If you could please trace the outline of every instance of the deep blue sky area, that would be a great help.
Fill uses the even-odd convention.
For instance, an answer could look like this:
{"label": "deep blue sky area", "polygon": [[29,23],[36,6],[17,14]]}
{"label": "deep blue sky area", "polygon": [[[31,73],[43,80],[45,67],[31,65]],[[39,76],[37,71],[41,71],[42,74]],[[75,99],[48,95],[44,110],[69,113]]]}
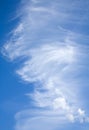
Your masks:
{"label": "deep blue sky area", "polygon": [[0,124],[0,129],[7,129],[12,130],[11,126],[13,126],[14,116],[15,112],[16,112],[25,107],[26,107],[27,98],[26,100],[24,93],[25,92],[27,92],[29,88],[28,85],[29,84],[20,83],[23,81],[17,80],[17,78],[14,72],[13,71],[14,65],[11,65],[9,62],[5,61],[1,56],[0,58],[0,77],[1,75],[0,82],[0,121],[1,119]]}
{"label": "deep blue sky area", "polygon": [[[9,62],[8,61],[7,59],[0,54],[0,130],[13,130],[14,122],[14,120],[13,120],[15,112],[20,111],[18,110],[22,108],[26,105],[21,102],[26,99],[24,98],[23,100],[24,95],[24,91],[25,92],[29,89],[28,87],[24,87],[25,86],[28,86],[28,84],[24,84],[24,86],[23,86],[23,83],[20,83],[23,81],[18,81],[16,76],[14,72],[13,73],[13,69],[16,64],[14,64],[14,65]],[[13,18],[15,13],[16,13],[15,11],[19,5],[20,0],[0,0],[0,47],[2,47],[8,37],[8,35],[7,35],[11,30],[13,27],[14,23],[16,23],[16,20],[12,21]],[[19,101],[18,99],[19,96]]]}
{"label": "deep blue sky area", "polygon": [[[3,35],[5,39],[5,36],[7,33],[8,32],[12,29],[13,25],[11,23],[15,13],[16,13],[15,10],[16,10],[18,6],[20,1],[16,0],[0,0],[0,41],[3,40],[4,40],[3,37]],[[14,25],[14,22],[13,23]]]}

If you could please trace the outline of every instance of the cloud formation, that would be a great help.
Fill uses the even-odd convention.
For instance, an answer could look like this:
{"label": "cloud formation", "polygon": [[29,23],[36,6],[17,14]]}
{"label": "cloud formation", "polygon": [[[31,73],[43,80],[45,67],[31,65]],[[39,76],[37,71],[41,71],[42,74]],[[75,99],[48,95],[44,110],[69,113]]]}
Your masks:
{"label": "cloud formation", "polygon": [[[83,62],[86,61],[87,56],[86,52],[88,52],[87,45],[80,44],[81,39],[88,37],[77,31],[77,27],[80,29],[81,26],[85,26],[85,20],[89,20],[84,14],[85,12],[87,16],[87,12],[86,8],[82,8],[87,4],[88,1],[84,3],[82,0],[78,2],[75,0],[74,2],[71,0],[59,0],[61,1],[56,0],[52,1],[42,0],[33,0],[26,2],[22,1],[21,18],[19,25],[14,29],[11,39],[4,45],[3,50],[3,54],[8,57],[12,61],[19,58],[24,58],[24,60],[21,64],[21,67],[15,72],[26,82],[33,83],[34,87],[34,93],[30,94],[26,94],[31,97],[33,101],[34,108],[40,109],[38,111],[36,110],[33,111],[31,117],[29,114],[31,110],[27,110],[23,111],[16,115],[17,124],[15,129],[18,130],[40,130],[38,129],[55,130],[57,126],[58,128],[59,122],[68,122],[67,119],[71,122],[79,121],[80,122],[85,122],[89,120],[86,114],[84,109],[83,111],[82,105],[80,99],[81,95],[80,90],[82,86],[81,82],[83,79],[79,77],[88,62],[84,64]],[[74,13],[76,10],[76,14]],[[83,16],[81,19],[81,15]],[[28,117],[26,113],[28,113]]]}

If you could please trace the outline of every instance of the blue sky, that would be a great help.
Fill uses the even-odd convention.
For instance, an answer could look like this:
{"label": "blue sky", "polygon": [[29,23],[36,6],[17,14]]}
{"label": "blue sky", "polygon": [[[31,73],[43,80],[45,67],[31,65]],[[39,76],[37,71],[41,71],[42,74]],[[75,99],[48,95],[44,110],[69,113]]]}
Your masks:
{"label": "blue sky", "polygon": [[89,97],[89,67],[88,69],[89,63],[89,33],[88,29],[89,25],[89,18],[88,14],[89,10],[89,1],[79,0],[81,1],[63,0],[31,0],[27,1],[21,0],[22,1],[14,0],[6,0],[8,1],[2,0],[4,1],[0,1],[0,17],[1,15],[0,27],[1,31],[0,32],[0,70],[1,74],[0,87],[1,85],[0,98],[1,103],[0,106],[0,129],[19,130],[40,130],[38,129],[47,130],[69,130],[73,129],[80,130],[89,130],[89,111],[88,113],[89,105],[88,99]]}

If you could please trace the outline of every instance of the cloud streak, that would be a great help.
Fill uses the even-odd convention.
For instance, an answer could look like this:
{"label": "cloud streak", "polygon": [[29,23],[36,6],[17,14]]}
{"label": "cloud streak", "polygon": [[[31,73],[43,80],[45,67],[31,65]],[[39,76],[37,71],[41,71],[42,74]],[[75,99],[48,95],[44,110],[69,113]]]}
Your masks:
{"label": "cloud streak", "polygon": [[[28,93],[27,95],[33,99],[34,108],[40,109],[38,111],[34,110],[32,116],[29,115],[31,109],[20,112],[19,116],[16,116],[17,123],[15,129],[18,130],[39,130],[37,129],[55,130],[58,126],[59,122],[68,122],[67,119],[71,122],[79,121],[80,122],[88,122],[89,120],[86,115],[85,110],[83,110],[80,97],[81,97],[80,91],[82,87],[81,82],[83,79],[81,75],[81,79],[79,76],[88,63],[83,63],[86,59],[87,55],[86,52],[88,52],[87,45],[80,44],[80,39],[84,39],[86,36],[77,32],[77,27],[85,26],[85,19],[88,20],[88,18],[83,13],[87,12],[86,8],[82,9],[86,4],[87,6],[86,2],[80,2],[68,0],[68,1],[63,0],[57,1],[59,0],[52,1],[36,0],[32,0],[25,3],[23,2],[23,6],[21,11],[22,13],[20,23],[14,30],[11,38],[4,46],[2,51],[5,56],[9,57],[11,61],[23,57],[26,59],[22,63],[20,68],[16,72],[24,81],[29,83],[33,83],[34,87],[34,93]],[[80,18],[82,14],[83,18]],[[26,111],[28,114],[29,116],[27,116]],[[74,11],[76,11],[76,16]],[[76,28],[71,28],[74,26]],[[71,6],[68,4],[71,3]],[[50,119],[49,114],[51,117]],[[87,39],[88,41],[88,36]]]}

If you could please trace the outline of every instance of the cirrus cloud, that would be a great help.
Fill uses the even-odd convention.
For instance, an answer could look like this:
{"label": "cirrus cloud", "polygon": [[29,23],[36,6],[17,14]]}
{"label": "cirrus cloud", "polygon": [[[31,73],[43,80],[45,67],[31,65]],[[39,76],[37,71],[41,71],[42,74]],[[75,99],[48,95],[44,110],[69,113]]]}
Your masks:
{"label": "cirrus cloud", "polygon": [[[86,16],[85,17],[83,13],[88,11],[84,8],[84,2],[80,2],[69,0],[68,1],[62,0],[58,1],[58,0],[53,1],[35,0],[31,0],[23,4],[23,7],[20,24],[13,30],[13,34],[10,40],[4,45],[3,50],[3,54],[8,57],[12,61],[18,58],[25,57],[27,58],[21,63],[21,67],[15,72],[26,82],[31,83],[35,86],[34,91],[32,94],[28,92],[27,96],[33,98],[33,104],[35,109],[39,109],[39,111],[34,110],[32,116],[29,115],[30,110],[21,111],[20,114],[16,114],[16,118],[17,122],[15,129],[18,130],[36,130],[41,129],[54,130],[58,126],[59,122],[67,122],[68,119],[71,122],[79,121],[80,122],[85,122],[89,120],[87,116],[85,111],[82,107],[81,98],[80,100],[81,94],[80,89],[84,86],[82,85],[83,77],[79,77],[88,63],[83,64],[85,60],[86,63],[86,58],[87,56],[86,52],[88,52],[87,45],[85,45],[78,43],[81,39],[87,37],[82,34],[76,33],[77,27],[81,27],[81,23],[84,27],[85,24],[84,19],[88,20]],[[72,26],[75,26],[75,29],[71,29]],[[70,7],[69,2],[72,2]],[[80,17],[82,13],[83,18]],[[73,12],[76,11],[77,15]],[[29,116],[27,116],[26,112],[27,112]],[[25,117],[21,116],[24,115]],[[85,4],[86,6],[86,1]],[[52,123],[52,128],[51,126]]]}

